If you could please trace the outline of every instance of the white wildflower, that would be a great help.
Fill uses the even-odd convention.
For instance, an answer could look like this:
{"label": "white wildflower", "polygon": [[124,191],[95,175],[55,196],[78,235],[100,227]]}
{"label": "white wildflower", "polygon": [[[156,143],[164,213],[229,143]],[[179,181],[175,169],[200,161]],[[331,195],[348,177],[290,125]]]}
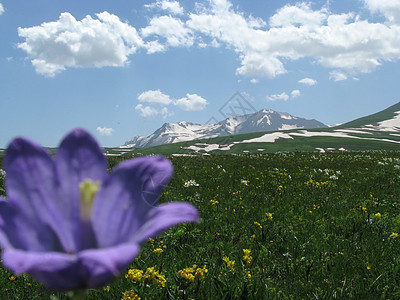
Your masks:
{"label": "white wildflower", "polygon": [[184,184],[184,187],[196,186],[200,186],[199,185],[195,180],[188,180],[190,181],[186,181]]}

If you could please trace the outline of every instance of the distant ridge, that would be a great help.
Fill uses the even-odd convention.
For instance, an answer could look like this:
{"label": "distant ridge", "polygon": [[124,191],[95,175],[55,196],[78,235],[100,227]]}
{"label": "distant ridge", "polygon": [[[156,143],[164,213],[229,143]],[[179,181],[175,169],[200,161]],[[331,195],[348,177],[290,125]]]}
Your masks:
{"label": "distant ridge", "polygon": [[326,128],[326,125],[314,119],[310,120],[292,116],[287,113],[278,112],[268,109],[264,109],[255,113],[238,116],[232,116],[224,120],[214,124],[209,124],[201,125],[183,121],[176,123],[165,123],[152,134],[146,137],[141,136],[137,136],[127,142],[121,147],[128,148],[144,148],[167,144],[203,139],[258,132],[271,131],[291,130],[296,129],[305,129]]}
{"label": "distant ridge", "polygon": [[258,132],[239,134],[233,134],[211,138],[198,139],[143,148],[131,148],[127,147],[109,148],[105,151],[107,155],[123,156],[148,155],[158,154],[165,155],[180,155],[251,154],[285,152],[300,152],[359,151],[400,151],[400,102],[377,113],[334,127],[310,129],[298,129]]}

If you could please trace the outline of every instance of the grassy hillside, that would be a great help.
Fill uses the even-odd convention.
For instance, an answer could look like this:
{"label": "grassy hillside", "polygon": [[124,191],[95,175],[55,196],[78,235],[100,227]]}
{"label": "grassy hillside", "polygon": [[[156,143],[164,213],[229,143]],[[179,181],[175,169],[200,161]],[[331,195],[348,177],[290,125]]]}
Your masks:
{"label": "grassy hillside", "polygon": [[354,120],[336,127],[337,128],[358,128],[371,124],[375,124],[381,121],[391,119],[395,116],[397,111],[400,111],[400,102],[398,103],[393,105],[384,110],[377,113]]}

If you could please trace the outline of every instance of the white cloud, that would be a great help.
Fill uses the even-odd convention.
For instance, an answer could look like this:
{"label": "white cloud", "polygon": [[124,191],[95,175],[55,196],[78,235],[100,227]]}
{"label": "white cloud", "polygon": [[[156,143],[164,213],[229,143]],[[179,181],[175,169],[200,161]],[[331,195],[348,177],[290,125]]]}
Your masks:
{"label": "white cloud", "polygon": [[147,49],[147,53],[150,54],[156,53],[159,52],[165,52],[167,49],[168,48],[157,41],[150,41],[145,44],[145,48]]}
{"label": "white cloud", "polygon": [[313,86],[313,85],[317,84],[317,81],[311,78],[304,78],[298,81],[298,82],[309,86]]}
{"label": "white cloud", "polygon": [[259,79],[255,78],[253,78],[249,81],[254,84],[259,83]]}
{"label": "white cloud", "polygon": [[176,15],[180,15],[184,13],[184,11],[179,2],[178,1],[158,0],[157,1],[157,2],[150,4],[144,6],[151,9],[152,9],[156,8],[167,11],[171,13]]}
{"label": "white cloud", "polygon": [[[201,34],[216,40],[237,52],[241,61],[241,66],[237,68],[237,74],[253,78],[266,76],[271,78],[287,72],[284,62],[307,57],[328,68],[339,69],[351,74],[372,72],[385,61],[391,61],[400,59],[400,26],[389,26],[385,24],[368,22],[353,13],[335,14],[324,8],[313,10],[310,4],[304,3],[299,3],[295,5],[287,5],[277,11],[269,20],[270,28],[264,28],[262,20],[255,26],[250,17],[246,17],[243,13],[234,11],[230,2],[226,0],[211,0],[208,8],[204,6],[199,14],[191,13],[186,24],[197,34]],[[377,0],[366,0],[374,10],[385,13],[389,19],[396,20],[395,12],[400,9],[400,0],[381,1]]]}
{"label": "white cloud", "polygon": [[289,100],[289,96],[284,92],[280,94],[276,94],[268,96],[267,99],[269,101],[273,101],[282,100],[286,101]]}
{"label": "white cloud", "polygon": [[139,104],[134,108],[140,112],[141,116],[146,117],[154,116],[159,114],[163,115],[164,118],[168,116],[173,114],[173,112],[170,112],[167,107],[168,105],[172,105],[176,106],[185,111],[200,111],[204,109],[208,103],[205,99],[200,96],[196,94],[186,94],[186,96],[176,100],[172,99],[170,96],[163,93],[159,90],[150,90],[142,93],[137,97],[140,102],[161,106],[163,109],[156,108],[153,106],[144,106],[143,104]]}
{"label": "white cloud", "polygon": [[340,71],[336,70],[329,72],[329,79],[333,80],[334,81],[343,81],[348,79],[348,76],[344,73]]}
{"label": "white cloud", "polygon": [[156,109],[149,106],[143,106],[142,104],[138,104],[137,106],[136,104],[135,110],[139,111],[142,117],[147,117],[154,116],[160,113],[159,112],[157,109]]}
{"label": "white cloud", "polygon": [[291,98],[293,99],[299,97],[301,94],[300,90],[296,89],[297,90],[293,90],[291,93]]}
{"label": "white cloud", "polygon": [[304,26],[317,27],[321,26],[326,18],[327,12],[325,9],[318,11],[313,11],[308,3],[300,3],[294,6],[289,4],[278,10],[277,13],[270,18],[269,22],[272,27],[279,27],[300,26]]}
{"label": "white cloud", "polygon": [[[183,46],[187,47],[192,46],[194,41],[192,33],[190,29],[186,27],[184,23],[179,19],[175,18],[171,16],[160,16],[151,19],[149,26],[141,29],[141,33],[144,38],[151,36],[156,36],[160,37],[165,38],[168,46],[176,47]],[[154,47],[152,52],[154,54]]]}
{"label": "white cloud", "polygon": [[398,0],[364,0],[365,3],[369,10],[374,13],[379,13],[385,16],[386,19],[391,23],[400,24],[400,1]]}
{"label": "white cloud", "polygon": [[18,29],[19,36],[26,40],[17,46],[28,54],[37,72],[46,76],[53,76],[69,67],[83,67],[124,66],[128,64],[128,58],[142,48],[146,49],[148,54],[167,51],[169,47],[191,47],[195,45],[201,48],[209,46],[230,48],[238,55],[240,63],[236,70],[236,74],[247,77],[254,81],[261,77],[274,77],[287,73],[286,64],[301,58],[307,58],[329,69],[338,71],[353,77],[357,74],[371,72],[385,62],[400,60],[400,0],[363,0],[366,7],[373,13],[383,14],[387,21],[383,23],[369,21],[352,12],[337,14],[325,7],[314,9],[309,2],[289,4],[279,9],[266,21],[238,11],[228,0],[212,0],[196,5],[194,11],[186,14],[178,1],[168,0],[157,0],[146,7],[159,9],[169,14],[150,17],[149,24],[137,32],[135,28],[121,21],[118,17],[107,12],[97,14],[94,18],[87,16],[78,22],[70,13],[62,13],[57,21],[44,23],[39,26]]}
{"label": "white cloud", "polygon": [[158,89],[159,90],[152,90],[146,91],[142,93],[138,96],[138,100],[141,102],[152,103],[156,103],[162,105],[167,105],[171,104],[172,101],[168,95],[164,94]]}
{"label": "white cloud", "polygon": [[173,113],[169,111],[167,107],[163,107],[162,109],[157,109],[150,106],[143,106],[143,104],[138,104],[137,106],[136,104],[135,110],[139,111],[141,116],[145,118],[154,116],[158,115],[162,115],[163,119],[170,115],[173,115]]}
{"label": "white cloud", "polygon": [[204,109],[208,103],[207,103],[206,99],[205,99],[200,96],[196,94],[187,94],[186,97],[181,98],[175,101],[174,104],[183,110],[188,111],[200,111]]}
{"label": "white cloud", "polygon": [[0,3],[0,14],[1,16],[4,12],[5,11],[2,3]]}
{"label": "white cloud", "polygon": [[113,128],[101,127],[100,126],[96,128],[96,130],[100,135],[105,136],[111,136],[113,134],[114,130]]}
{"label": "white cloud", "polygon": [[138,48],[143,46],[143,42],[134,27],[120,21],[118,17],[107,12],[96,14],[97,19],[87,16],[78,22],[70,13],[62,13],[57,21],[44,23],[39,26],[27,28],[18,28],[18,33],[20,37],[25,39],[25,42],[18,44],[19,48],[27,52],[36,71],[40,74],[51,77],[64,70],[68,67],[85,67],[92,66],[96,67],[113,66],[125,66],[128,62],[128,56],[136,52]]}

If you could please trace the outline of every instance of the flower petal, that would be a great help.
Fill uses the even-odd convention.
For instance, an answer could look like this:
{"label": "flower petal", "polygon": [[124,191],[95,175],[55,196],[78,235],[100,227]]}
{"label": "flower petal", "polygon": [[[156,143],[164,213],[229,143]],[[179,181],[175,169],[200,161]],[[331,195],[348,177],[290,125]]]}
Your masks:
{"label": "flower petal", "polygon": [[83,265],[89,272],[87,280],[87,287],[99,287],[105,285],[111,278],[119,276],[120,274],[136,256],[139,253],[140,249],[139,245],[130,243],[132,244],[123,244],[115,247],[96,250],[91,250],[91,249],[83,251],[78,254],[80,260]]}
{"label": "flower petal", "polygon": [[145,242],[148,238],[153,237],[163,232],[176,225],[181,223],[194,222],[199,222],[199,217],[198,210],[192,205],[188,203],[182,202],[174,202],[172,203],[168,203],[162,204],[152,209],[146,217],[146,221],[142,225],[134,234],[131,238],[129,242],[140,243],[138,244]]}
{"label": "flower petal", "polygon": [[147,213],[152,209],[160,194],[162,189],[168,182],[172,175],[173,168],[171,163],[167,160],[161,157],[142,157],[122,162],[116,167],[102,186],[96,196],[92,214],[92,220],[93,228],[97,238],[98,246],[102,248],[109,247],[126,242],[135,231],[139,229],[146,218]]}
{"label": "flower petal", "polygon": [[104,285],[113,278],[118,276],[128,265],[139,252],[139,245],[133,244],[124,244],[116,247],[98,250],[96,249],[84,250],[76,255],[72,255],[56,252],[31,252],[12,249],[7,249],[3,251],[2,257],[4,265],[16,274],[27,273],[50,288],[57,290],[71,290],[81,288],[92,288],[99,287]]}
{"label": "flower petal", "polygon": [[49,248],[60,248],[60,246],[54,245],[57,241],[53,233],[46,228],[40,223],[31,220],[20,214],[14,205],[4,200],[0,200],[0,246],[3,248],[8,248],[31,249],[35,251],[45,251]]}
{"label": "flower petal", "polygon": [[[71,243],[71,237],[65,229],[59,208],[56,202],[57,196],[55,189],[54,164],[48,152],[40,146],[30,141],[23,138],[16,138],[11,142],[6,151],[4,162],[4,166],[7,173],[6,184],[8,201],[18,210],[18,214],[26,219],[26,223],[32,224],[36,231],[42,236],[48,236],[49,240],[41,240],[39,244],[33,240],[37,236],[34,235],[29,239],[33,244],[26,243],[24,248],[34,250],[56,250],[52,248],[59,243],[53,232],[54,230],[63,246],[68,249]],[[37,246],[41,244],[39,248]]]}
{"label": "flower petal", "polygon": [[58,202],[63,215],[63,219],[67,222],[66,226],[75,238],[74,243],[75,247],[71,251],[77,251],[83,248],[81,245],[86,240],[91,240],[91,237],[86,237],[82,236],[80,214],[79,184],[89,178],[94,182],[99,181],[103,181],[107,174],[107,165],[105,157],[102,151],[92,136],[82,129],[75,129],[66,136],[61,143],[57,152],[55,163],[56,170],[59,180],[59,191]]}
{"label": "flower petal", "polygon": [[64,290],[75,289],[83,286],[85,282],[86,278],[85,274],[77,262],[77,257],[75,256],[57,252],[39,252],[25,251],[13,249],[5,249],[2,254],[3,265],[17,274],[27,273],[50,288],[58,290]]}
{"label": "flower petal", "polygon": [[106,175],[107,165],[106,159],[103,152],[94,138],[86,131],[78,128],[70,132],[62,141],[57,152],[56,159],[56,167],[61,179],[69,179],[64,184],[72,187],[76,189],[80,183],[87,179],[94,181],[103,181]]}

